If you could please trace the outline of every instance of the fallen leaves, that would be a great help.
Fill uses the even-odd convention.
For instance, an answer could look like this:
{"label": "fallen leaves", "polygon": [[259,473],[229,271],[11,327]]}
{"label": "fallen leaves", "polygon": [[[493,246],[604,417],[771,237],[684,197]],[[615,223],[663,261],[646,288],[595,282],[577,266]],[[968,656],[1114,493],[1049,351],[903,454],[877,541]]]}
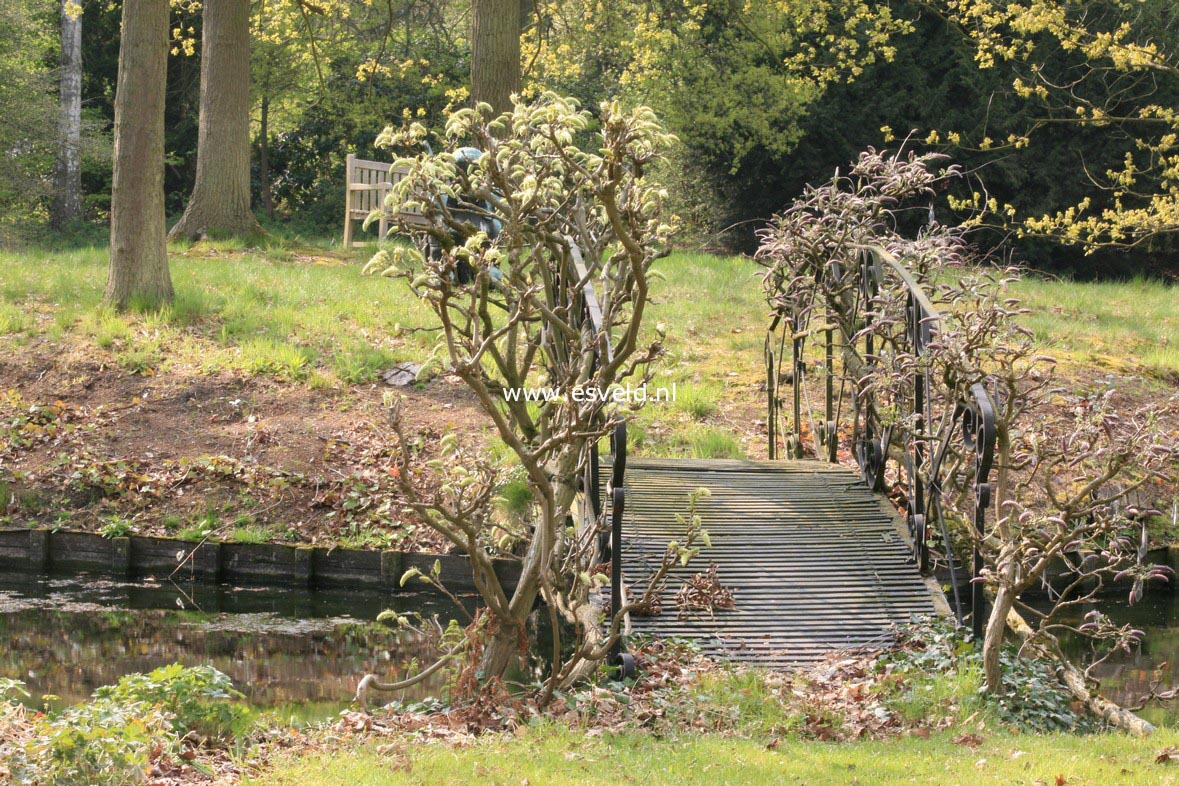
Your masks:
{"label": "fallen leaves", "polygon": [[712,562],[706,572],[694,574],[684,584],[675,597],[675,602],[679,612],[679,618],[684,619],[694,612],[706,612],[710,617],[714,617],[716,609],[731,610],[736,608],[733,590],[724,586],[719,579],[717,565]]}
{"label": "fallen leaves", "polygon": [[376,749],[377,754],[390,760],[389,767],[395,771],[401,770],[409,774],[413,769],[413,764],[410,755],[410,750],[408,745],[402,742],[378,745]]}
{"label": "fallen leaves", "polygon": [[974,749],[980,746],[984,740],[980,735],[968,732],[966,732],[952,739],[953,744],[962,745]]}

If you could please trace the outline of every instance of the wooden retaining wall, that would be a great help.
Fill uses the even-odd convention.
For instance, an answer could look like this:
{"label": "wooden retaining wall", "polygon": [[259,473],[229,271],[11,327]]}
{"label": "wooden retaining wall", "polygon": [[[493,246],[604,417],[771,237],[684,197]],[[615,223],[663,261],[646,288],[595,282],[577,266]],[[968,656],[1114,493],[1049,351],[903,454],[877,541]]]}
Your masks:
{"label": "wooden retaining wall", "polygon": [[[1145,563],[1165,565],[1179,572],[1179,545],[1152,547],[1146,554]],[[1075,577],[1063,560],[1058,558],[1045,571],[1045,579],[1053,589],[1062,590],[1072,583]],[[1170,592],[1179,591],[1179,578],[1172,578],[1170,582],[1151,582],[1146,589],[1152,592]],[[957,577],[959,581],[959,590],[963,598],[969,597],[970,589],[969,578],[959,570]],[[939,566],[936,572],[936,580],[945,587],[948,594],[950,582],[949,572],[943,566]],[[1132,579],[1126,579],[1116,585],[1108,581],[1104,590],[1109,591],[1126,589],[1132,585]],[[1027,592],[1030,597],[1036,597],[1045,591],[1038,585]],[[1073,554],[1072,559],[1079,559],[1079,555]]]}
{"label": "wooden retaining wall", "polygon": [[[163,538],[135,536],[107,538],[97,534],[36,529],[0,530],[0,570],[33,573],[62,572],[93,572],[105,575],[131,578],[149,576],[166,579],[229,583],[242,586],[286,586],[385,589],[389,591],[420,591],[426,585],[412,580],[404,589],[399,584],[403,573],[414,566],[427,573],[439,561],[443,583],[452,592],[463,593],[476,591],[466,556],[301,546],[207,542],[199,543]],[[497,563],[497,574],[510,590],[518,576],[518,564],[504,561]]]}

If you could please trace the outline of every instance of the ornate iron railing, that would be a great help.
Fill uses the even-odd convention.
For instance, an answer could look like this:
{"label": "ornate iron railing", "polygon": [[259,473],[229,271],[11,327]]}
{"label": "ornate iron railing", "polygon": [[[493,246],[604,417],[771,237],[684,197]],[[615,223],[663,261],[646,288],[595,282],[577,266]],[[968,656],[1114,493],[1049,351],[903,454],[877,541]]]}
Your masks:
{"label": "ornate iron railing", "polygon": [[[803,458],[810,441],[814,456],[833,463],[839,460],[841,431],[849,436],[848,446],[866,484],[879,493],[885,490],[889,461],[894,463],[896,483],[892,489],[902,501],[916,564],[922,572],[928,571],[933,526],[940,535],[959,622],[969,619],[976,635],[981,636],[985,615],[983,585],[976,580],[984,567],[977,543],[984,537],[991,494],[990,478],[996,436],[994,407],[983,383],[973,383],[961,394],[932,386],[930,351],[943,317],[912,273],[882,247],[863,247],[856,271],[847,271],[832,261],[819,275],[832,277],[821,286],[799,287],[797,291],[810,293],[807,302],[793,302],[774,313],[765,343],[768,416],[769,458]],[[968,616],[963,606],[951,532],[947,524],[947,495],[967,493],[976,542],[971,562],[971,608]],[[903,355],[907,362],[891,364],[902,384],[883,388],[870,382],[871,372],[887,359]],[[820,421],[810,403],[808,380],[814,368],[820,373],[824,398]],[[808,339],[821,335],[821,355],[808,362]],[[782,387],[791,386],[789,421],[784,422]],[[883,332],[875,328],[886,323],[895,329]],[[949,457],[955,456],[955,469],[946,467]],[[789,342],[789,370],[784,369]],[[816,302],[821,291],[827,302]],[[942,409],[935,419],[935,405]]]}
{"label": "ornate iron railing", "polygon": [[[625,420],[619,419],[610,431],[611,458],[610,476],[605,489],[610,501],[608,528],[601,526],[604,519],[604,498],[600,474],[601,465],[598,441],[591,441],[582,485],[590,504],[590,524],[597,533],[597,550],[599,561],[610,565],[610,608],[612,613],[624,607],[624,597],[621,550],[623,517],[625,508],[625,474],[627,454],[627,430]],[[613,350],[608,331],[604,325],[602,310],[579,248],[571,239],[567,237],[574,274],[581,283],[582,318],[598,341],[595,356],[595,368],[613,361]],[[634,672],[633,659],[624,650],[623,636],[619,634],[612,643],[608,659],[610,665],[621,668],[625,675]]]}

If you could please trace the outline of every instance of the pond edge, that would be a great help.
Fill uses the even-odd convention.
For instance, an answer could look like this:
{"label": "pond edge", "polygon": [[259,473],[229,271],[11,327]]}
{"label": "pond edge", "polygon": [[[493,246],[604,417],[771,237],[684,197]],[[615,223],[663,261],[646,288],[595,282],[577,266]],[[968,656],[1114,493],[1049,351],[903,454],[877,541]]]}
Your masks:
{"label": "pond edge", "polygon": [[[0,569],[31,573],[96,572],[106,575],[132,578],[148,576],[247,586],[284,586],[318,588],[376,588],[396,592],[420,592],[425,585],[415,581],[401,588],[401,576],[412,567],[427,573],[438,563],[442,584],[453,593],[476,592],[469,560],[465,555],[274,544],[251,544],[211,541],[198,542],[136,535],[110,538],[98,534],[48,529],[0,529]],[[509,592],[518,578],[519,564],[497,559],[495,571]]]}

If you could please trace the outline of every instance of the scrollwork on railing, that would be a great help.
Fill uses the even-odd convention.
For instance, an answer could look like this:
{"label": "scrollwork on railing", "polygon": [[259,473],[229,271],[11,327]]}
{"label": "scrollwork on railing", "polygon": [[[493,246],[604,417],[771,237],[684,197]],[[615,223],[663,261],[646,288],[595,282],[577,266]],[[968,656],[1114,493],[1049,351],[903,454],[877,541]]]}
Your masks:
{"label": "scrollwork on railing", "polygon": [[[949,380],[933,375],[937,359],[932,349],[944,317],[914,274],[882,247],[865,245],[852,272],[833,261],[817,273],[815,281],[787,281],[768,330],[765,345],[770,458],[801,458],[808,453],[831,462],[839,461],[841,432],[847,437],[844,456],[855,461],[866,484],[875,491],[887,492],[901,503],[907,521],[914,560],[921,571],[929,569],[931,537],[940,536],[960,621],[965,619],[951,537],[946,520],[946,496],[966,482],[972,487],[974,539],[983,537],[990,500],[990,477],[995,445],[995,411],[984,384],[978,380],[960,389]],[[974,582],[971,616],[976,628],[983,620],[981,584]],[[954,472],[947,488],[947,460],[953,455],[957,467],[965,456],[974,457],[967,473]],[[811,404],[812,372],[821,376],[823,403],[821,410]],[[976,548],[970,573],[977,578],[983,566]],[[786,384],[790,386],[788,421],[783,414]],[[821,342],[819,357],[808,358],[807,348]]]}

